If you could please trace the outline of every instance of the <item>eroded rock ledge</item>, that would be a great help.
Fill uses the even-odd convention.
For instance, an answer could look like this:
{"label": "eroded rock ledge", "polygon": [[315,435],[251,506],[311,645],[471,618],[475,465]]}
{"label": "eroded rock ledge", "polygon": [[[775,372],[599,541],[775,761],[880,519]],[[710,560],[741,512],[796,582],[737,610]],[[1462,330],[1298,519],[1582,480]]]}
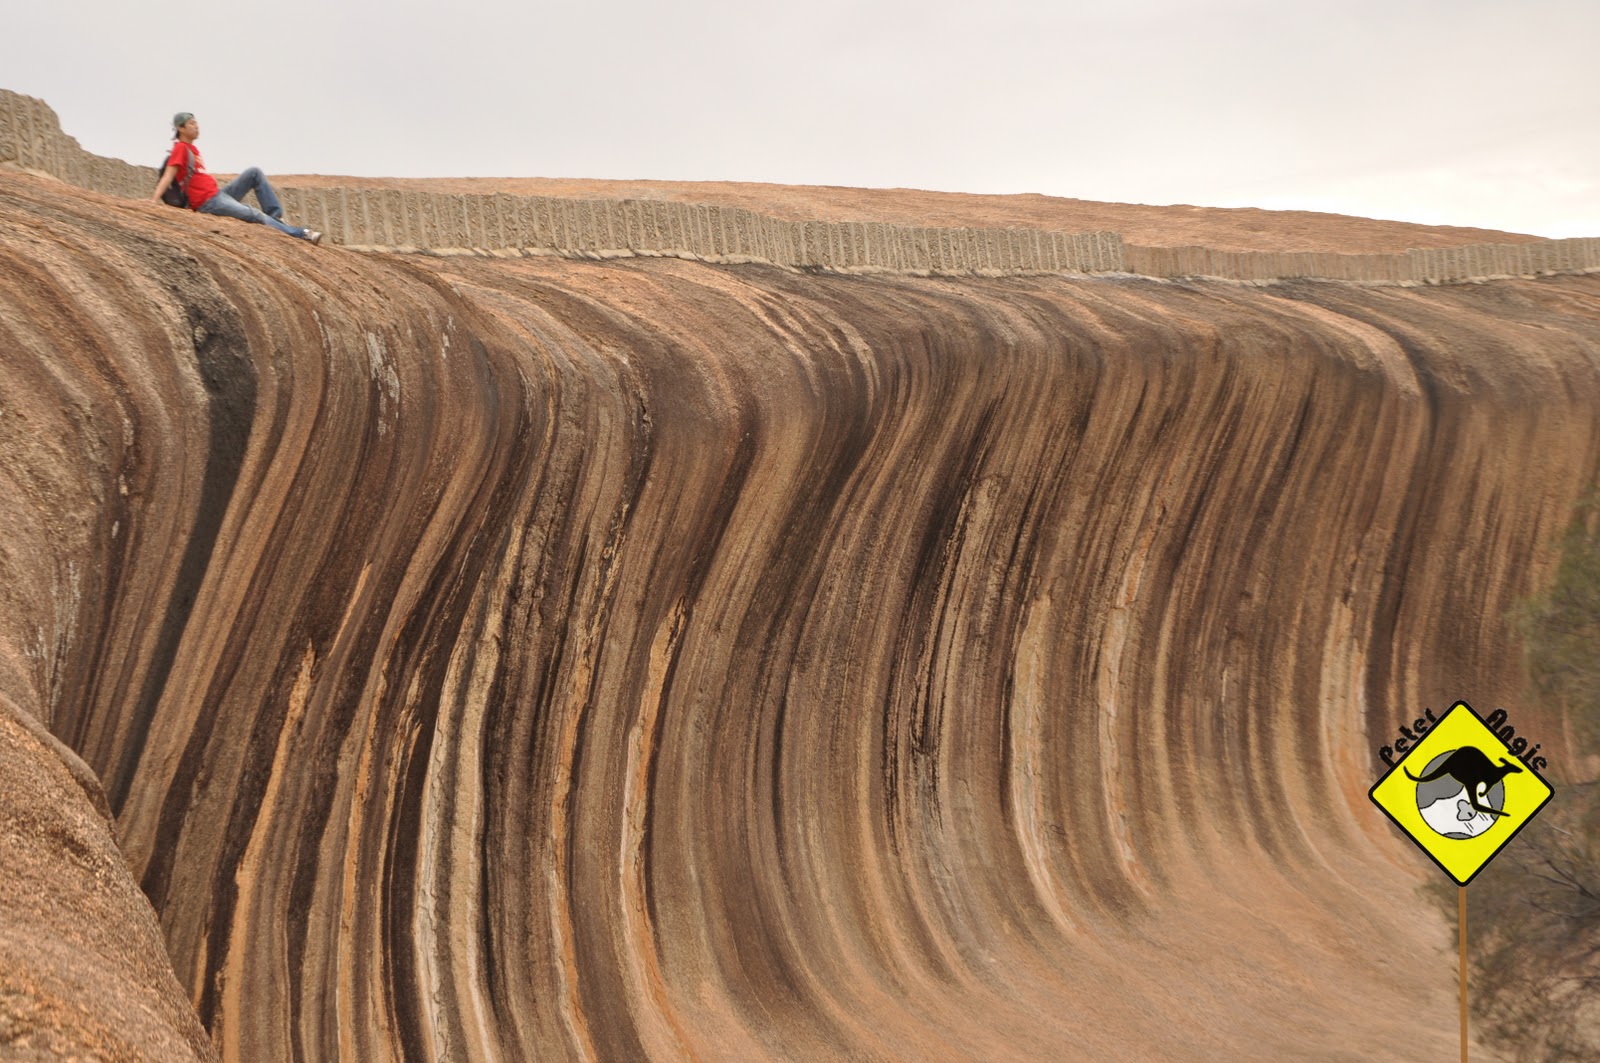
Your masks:
{"label": "eroded rock ledge", "polygon": [[215,1050],[172,972],[154,912],[124,862],[100,785],[80,759],[45,730],[36,718],[0,693],[0,1057],[9,1060],[214,1060]]}
{"label": "eroded rock ledge", "polygon": [[[1145,246],[1126,244],[1117,231],[1067,232],[1012,228],[927,227],[870,222],[792,221],[744,209],[707,204],[640,200],[596,200],[497,193],[463,195],[389,188],[284,186],[285,211],[345,246],[373,250],[500,254],[558,254],[573,257],[672,257],[716,263],[753,263],[838,272],[1001,276],[1028,273],[1127,273],[1155,277],[1199,276],[1246,281],[1316,278],[1385,285],[1429,284],[1600,270],[1600,238],[1418,248],[1399,253],[1367,254],[1222,250],[1200,246]],[[88,153],[62,132],[54,111],[41,101],[0,89],[0,165],[46,173],[88,189],[143,200],[156,183],[156,171]]]}

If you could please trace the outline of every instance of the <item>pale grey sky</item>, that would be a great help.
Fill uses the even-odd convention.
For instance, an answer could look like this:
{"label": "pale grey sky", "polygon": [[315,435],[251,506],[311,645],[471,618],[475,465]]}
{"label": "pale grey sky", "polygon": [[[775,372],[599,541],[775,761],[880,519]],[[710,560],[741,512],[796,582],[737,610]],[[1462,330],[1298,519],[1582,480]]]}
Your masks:
{"label": "pale grey sky", "polygon": [[47,100],[85,149],[153,166],[168,145],[171,112],[195,111],[212,168],[393,176],[524,176],[723,180],[1047,194],[1095,200],[1305,209],[1562,236],[1600,236],[1600,3],[1595,0],[1191,0],[989,0],[982,2],[687,0],[676,4],[405,0],[262,0],[240,5],[155,5],[117,0],[0,0],[0,86]]}

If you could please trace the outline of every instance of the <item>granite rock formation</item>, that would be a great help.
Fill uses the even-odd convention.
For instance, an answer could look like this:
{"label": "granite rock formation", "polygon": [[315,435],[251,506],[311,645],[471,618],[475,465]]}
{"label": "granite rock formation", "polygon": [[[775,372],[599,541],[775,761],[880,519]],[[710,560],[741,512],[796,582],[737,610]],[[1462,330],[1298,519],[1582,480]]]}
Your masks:
{"label": "granite rock formation", "polygon": [[[0,1039],[93,975],[104,1009],[37,1020],[29,1044],[88,1053],[138,998],[146,1023],[121,1059],[207,1055],[172,1001],[186,996],[222,1060],[755,1059],[1448,1059],[1457,1038],[1451,931],[1414,894],[1429,869],[1366,801],[1380,743],[1425,704],[1520,704],[1523,678],[1506,611],[1550,574],[1553,541],[1600,462],[1600,277],[1573,275],[1415,288],[1306,281],[1258,286],[1126,276],[854,276],[643,257],[607,261],[358,253],[0,171],[0,698],[75,751],[59,751],[23,724],[0,724],[0,844],[29,846],[54,872],[22,882],[0,864],[0,897],[47,896],[56,922],[0,907],[0,1008]],[[170,971],[151,932],[78,949],[67,924],[133,926],[158,918]],[[110,828],[91,814],[99,779],[126,863],[106,858]],[[1560,720],[1539,719],[1555,764]],[[19,764],[49,784],[10,785]],[[106,906],[76,898],[87,874]]]}

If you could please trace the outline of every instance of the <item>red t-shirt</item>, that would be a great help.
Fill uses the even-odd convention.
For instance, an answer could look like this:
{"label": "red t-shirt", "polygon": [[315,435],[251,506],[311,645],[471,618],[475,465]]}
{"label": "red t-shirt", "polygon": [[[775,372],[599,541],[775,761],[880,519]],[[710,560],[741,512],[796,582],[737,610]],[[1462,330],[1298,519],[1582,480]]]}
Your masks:
{"label": "red t-shirt", "polygon": [[193,152],[195,163],[194,173],[184,187],[190,208],[195,210],[219,192],[219,186],[207,170],[199,150],[191,144],[179,140],[175,142],[165,165],[178,167],[174,182],[183,182],[187,169],[188,162],[185,152]]}

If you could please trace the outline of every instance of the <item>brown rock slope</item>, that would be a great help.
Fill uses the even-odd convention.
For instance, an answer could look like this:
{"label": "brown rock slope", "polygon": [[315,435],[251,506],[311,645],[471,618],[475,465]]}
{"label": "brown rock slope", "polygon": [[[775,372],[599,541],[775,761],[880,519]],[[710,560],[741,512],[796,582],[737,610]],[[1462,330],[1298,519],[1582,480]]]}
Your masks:
{"label": "brown rock slope", "polygon": [[[1424,288],[1173,283],[1140,278],[829,276],[678,261],[402,257],[310,248],[268,232],[0,174],[0,677],[0,691],[78,751],[104,782],[133,874],[154,903],[178,979],[226,1060],[871,1059],[1451,1059],[1457,1043],[1452,932],[1414,893],[1431,870],[1366,802],[1378,745],[1424,705],[1520,703],[1521,677],[1505,611],[1551,571],[1550,543],[1600,459],[1600,279],[1584,275]],[[37,956],[38,977],[80,964],[155,983],[129,960],[64,949]]]}
{"label": "brown rock slope", "polygon": [[46,731],[37,719],[0,694],[0,1058],[7,1060],[93,1059],[102,1061],[215,1059],[213,1047],[170,968],[156,917],[123,861],[100,786],[87,766]]}

